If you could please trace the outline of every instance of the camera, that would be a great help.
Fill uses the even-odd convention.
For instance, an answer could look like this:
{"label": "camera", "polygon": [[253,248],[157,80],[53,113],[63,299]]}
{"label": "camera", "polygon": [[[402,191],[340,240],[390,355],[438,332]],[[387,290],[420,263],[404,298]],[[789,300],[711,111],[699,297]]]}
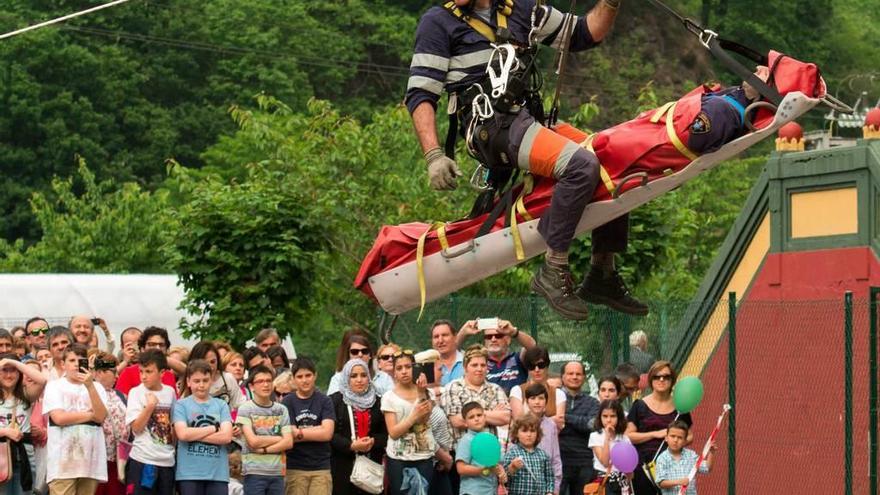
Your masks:
{"label": "camera", "polygon": [[101,318],[94,317],[96,318],[91,318],[91,320],[90,320],[93,325],[96,326],[100,325],[101,320],[99,319]]}
{"label": "camera", "polygon": [[87,358],[79,358],[78,360],[78,364],[80,372],[84,373],[88,373],[89,369],[89,363]]}

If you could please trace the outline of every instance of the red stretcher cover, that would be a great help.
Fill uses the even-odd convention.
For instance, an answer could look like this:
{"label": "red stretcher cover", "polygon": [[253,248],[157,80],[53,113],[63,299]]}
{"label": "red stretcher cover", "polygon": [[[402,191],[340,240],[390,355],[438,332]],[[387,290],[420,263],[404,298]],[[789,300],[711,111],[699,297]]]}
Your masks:
{"label": "red stretcher cover", "polygon": [[[554,131],[593,150],[603,168],[603,177],[596,189],[592,202],[611,200],[614,188],[621,194],[641,183],[633,180],[619,185],[619,180],[633,173],[646,172],[650,181],[681,170],[689,165],[694,157],[685,156],[671,139],[670,125],[681,144],[688,141],[688,128],[700,111],[702,96],[708,92],[717,91],[720,87],[703,85],[693,90],[675,103],[644,112],[632,120],[597,133],[587,142],[590,135],[564,123],[557,126]],[[354,283],[356,287],[375,300],[368,281],[371,276],[416,260],[419,239],[433,226],[428,223],[415,222],[392,226],[383,226],[361,266]],[[799,91],[810,97],[819,98],[824,96],[826,88],[816,65],[799,61],[772,50],[768,56],[771,72],[771,81],[782,96],[790,92]],[[523,203],[531,218],[539,218],[549,206],[555,181],[545,177],[535,177],[533,191],[524,197]],[[445,235],[449,246],[457,246],[474,238],[489,214],[477,218],[452,222],[445,225]],[[430,230],[425,239],[423,256],[427,257],[441,250],[438,231]],[[773,120],[773,114],[762,108],[752,120],[755,127],[760,128]],[[505,229],[505,215],[500,215],[490,231]],[[514,199],[523,187],[521,183],[514,192]],[[529,220],[517,215],[517,222]]]}

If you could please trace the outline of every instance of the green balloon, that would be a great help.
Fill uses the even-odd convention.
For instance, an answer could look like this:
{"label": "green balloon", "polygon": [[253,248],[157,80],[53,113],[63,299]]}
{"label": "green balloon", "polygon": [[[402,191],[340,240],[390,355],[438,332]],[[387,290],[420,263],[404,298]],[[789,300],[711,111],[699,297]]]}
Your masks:
{"label": "green balloon", "polygon": [[704,391],[703,386],[699,378],[693,376],[689,376],[678,380],[673,390],[673,396],[674,404],[678,413],[682,414],[689,413],[695,409],[702,399]]}
{"label": "green balloon", "polygon": [[471,443],[471,455],[473,463],[478,466],[485,468],[491,468],[498,464],[501,458],[501,446],[497,437],[487,432],[482,432],[475,435]]}

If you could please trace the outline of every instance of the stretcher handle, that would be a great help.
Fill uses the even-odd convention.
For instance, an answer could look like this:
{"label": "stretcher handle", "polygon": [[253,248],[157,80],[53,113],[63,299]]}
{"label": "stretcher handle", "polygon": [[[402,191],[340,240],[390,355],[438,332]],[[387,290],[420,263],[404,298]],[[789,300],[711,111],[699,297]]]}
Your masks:
{"label": "stretcher handle", "polygon": [[460,245],[441,250],[441,256],[446,259],[452,259],[458,257],[474,250],[475,248],[475,242],[473,238],[465,244]]}
{"label": "stretcher handle", "polygon": [[626,183],[634,179],[640,178],[641,180],[640,186],[644,186],[648,184],[649,178],[647,172],[642,171],[625,176],[615,188],[611,195],[612,199],[616,199],[619,197],[621,190]]}
{"label": "stretcher handle", "polygon": [[745,125],[750,131],[755,132],[759,130],[754,125],[751,121],[750,114],[759,108],[766,108],[775,114],[777,110],[777,107],[771,103],[764,101],[758,101],[751,104],[745,109],[744,114]]}

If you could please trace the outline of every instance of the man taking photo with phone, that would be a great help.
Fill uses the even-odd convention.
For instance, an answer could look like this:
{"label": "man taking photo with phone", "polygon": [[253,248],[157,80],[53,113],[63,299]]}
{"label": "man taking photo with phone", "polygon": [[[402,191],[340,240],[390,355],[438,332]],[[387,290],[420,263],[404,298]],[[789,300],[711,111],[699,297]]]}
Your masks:
{"label": "man taking photo with phone", "polygon": [[[524,383],[527,379],[528,373],[522,361],[522,356],[526,349],[536,346],[536,341],[529,335],[520,331],[509,322],[497,318],[480,318],[466,322],[457,335],[457,345],[460,350],[466,339],[472,335],[483,334],[483,343],[488,351],[488,368],[487,381],[499,385],[508,396],[512,387]],[[514,339],[523,347],[517,352],[510,352],[510,346]]]}

